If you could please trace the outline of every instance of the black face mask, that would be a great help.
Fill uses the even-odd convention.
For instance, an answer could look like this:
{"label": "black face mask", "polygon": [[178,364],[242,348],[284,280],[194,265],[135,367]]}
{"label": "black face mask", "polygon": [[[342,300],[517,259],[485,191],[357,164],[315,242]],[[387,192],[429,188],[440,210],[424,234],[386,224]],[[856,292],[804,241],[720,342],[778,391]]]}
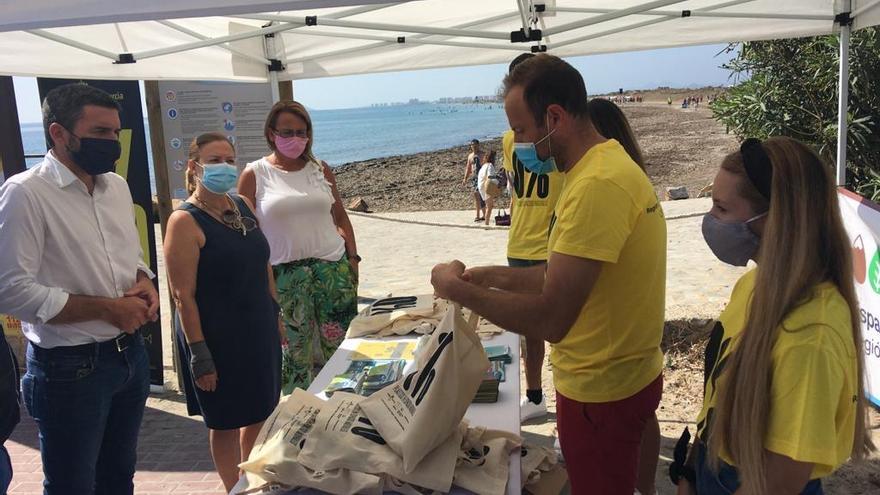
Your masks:
{"label": "black face mask", "polygon": [[94,176],[109,172],[115,170],[115,163],[121,155],[121,145],[118,140],[114,139],[92,138],[81,138],[72,133],[70,134],[77,138],[80,144],[79,150],[74,151],[67,147],[71,157],[75,163],[87,173]]}

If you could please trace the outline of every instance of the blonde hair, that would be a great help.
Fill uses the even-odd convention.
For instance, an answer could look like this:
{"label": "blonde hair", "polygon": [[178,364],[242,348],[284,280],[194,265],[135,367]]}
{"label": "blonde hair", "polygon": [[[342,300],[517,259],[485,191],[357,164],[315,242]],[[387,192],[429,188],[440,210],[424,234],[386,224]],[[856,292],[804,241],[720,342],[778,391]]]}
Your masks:
{"label": "blonde hair", "polygon": [[862,341],[858,305],[853,282],[851,250],[841,219],[836,191],[829,167],[807,146],[791,138],[775,137],[762,142],[773,168],[771,196],[769,205],[747,178],[741,154],[737,152],[727,156],[721,168],[741,177],[739,194],[750,202],[757,213],[768,211],[758,259],[759,268],[745,327],[726,364],[718,391],[718,401],[708,437],[710,465],[716,468],[721,450],[728,452],[740,475],[745,493],[767,493],[764,443],[769,416],[772,367],[771,352],[786,316],[799,305],[809,301],[817,285],[826,281],[834,284],[850,308],[852,333],[857,359],[858,396],[852,458],[862,459],[873,447],[867,428],[867,408],[864,390],[864,356],[859,347]]}
{"label": "blonde hair", "polygon": [[[219,132],[208,132],[200,135],[193,139],[189,148],[188,159],[198,162],[200,159],[200,151],[202,147],[212,142],[223,141],[227,142],[235,153],[235,147],[229,140],[226,135]],[[185,171],[185,187],[188,194],[193,194],[197,185],[197,180],[190,168],[188,166]]]}
{"label": "blonde hair", "polygon": [[307,126],[308,141],[302,155],[306,162],[317,162],[312,150],[313,140],[313,125],[309,114],[305,106],[298,102],[293,100],[282,100],[275,103],[270,110],[264,125],[264,135],[268,146],[274,152],[278,152],[272,137],[276,129],[277,121],[281,113],[286,112],[295,115],[304,120]]}

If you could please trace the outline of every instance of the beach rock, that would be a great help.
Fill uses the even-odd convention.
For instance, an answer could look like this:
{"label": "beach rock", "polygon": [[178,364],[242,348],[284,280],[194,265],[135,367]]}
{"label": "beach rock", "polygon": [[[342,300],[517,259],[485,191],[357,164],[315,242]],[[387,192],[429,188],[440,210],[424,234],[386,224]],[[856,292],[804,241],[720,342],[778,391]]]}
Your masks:
{"label": "beach rock", "polygon": [[698,195],[698,198],[712,198],[713,183],[711,183],[701,189]]}
{"label": "beach rock", "polygon": [[357,197],[352,200],[349,204],[347,208],[351,211],[367,213],[369,212],[369,207],[366,201],[362,197]]}
{"label": "beach rock", "polygon": [[677,200],[688,199],[689,195],[686,186],[680,186],[678,187],[670,187],[666,189],[666,199],[671,200]]}

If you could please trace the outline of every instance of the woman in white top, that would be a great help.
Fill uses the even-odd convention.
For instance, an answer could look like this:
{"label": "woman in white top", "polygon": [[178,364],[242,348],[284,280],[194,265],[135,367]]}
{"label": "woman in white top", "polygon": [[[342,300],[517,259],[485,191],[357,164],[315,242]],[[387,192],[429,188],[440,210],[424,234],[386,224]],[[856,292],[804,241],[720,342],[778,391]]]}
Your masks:
{"label": "woman in white top", "polygon": [[247,165],[238,184],[238,193],[254,202],[258,220],[270,246],[270,262],[273,267],[287,340],[282,363],[282,390],[286,394],[298,387],[305,390],[343,340],[347,328],[357,311],[357,282],[359,261],[353,229],[338,192],[334,175],[326,163],[315,158],[312,152],[313,127],[307,110],[298,102],[287,100],[276,103],[270,111],[263,129],[272,154]]}
{"label": "woman in white top", "polygon": [[489,151],[487,159],[478,172],[478,190],[485,205],[483,212],[483,216],[485,220],[485,225],[490,225],[490,215],[494,207],[495,198],[500,194],[500,189],[496,178],[497,170],[494,164],[496,157],[496,151]]}

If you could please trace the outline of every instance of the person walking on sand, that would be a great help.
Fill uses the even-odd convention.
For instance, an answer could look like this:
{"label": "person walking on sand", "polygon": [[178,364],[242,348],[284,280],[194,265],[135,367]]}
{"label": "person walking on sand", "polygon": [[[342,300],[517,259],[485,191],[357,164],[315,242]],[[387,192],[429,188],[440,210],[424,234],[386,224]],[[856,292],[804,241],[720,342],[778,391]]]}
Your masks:
{"label": "person walking on sand", "polygon": [[496,153],[494,150],[489,152],[484,163],[481,167],[478,174],[478,189],[485,206],[483,214],[485,221],[485,225],[490,225],[490,217],[495,204],[495,200],[500,196],[501,190],[496,178],[497,174],[497,169],[495,165],[496,157]]}
{"label": "person walking on sand", "polygon": [[480,148],[480,142],[476,139],[471,140],[471,150],[467,157],[464,177],[462,185],[471,189],[474,198],[476,215],[474,221],[475,222],[483,221],[485,219],[482,215],[485,204],[479,191],[478,182],[478,175],[483,159],[483,155]]}

